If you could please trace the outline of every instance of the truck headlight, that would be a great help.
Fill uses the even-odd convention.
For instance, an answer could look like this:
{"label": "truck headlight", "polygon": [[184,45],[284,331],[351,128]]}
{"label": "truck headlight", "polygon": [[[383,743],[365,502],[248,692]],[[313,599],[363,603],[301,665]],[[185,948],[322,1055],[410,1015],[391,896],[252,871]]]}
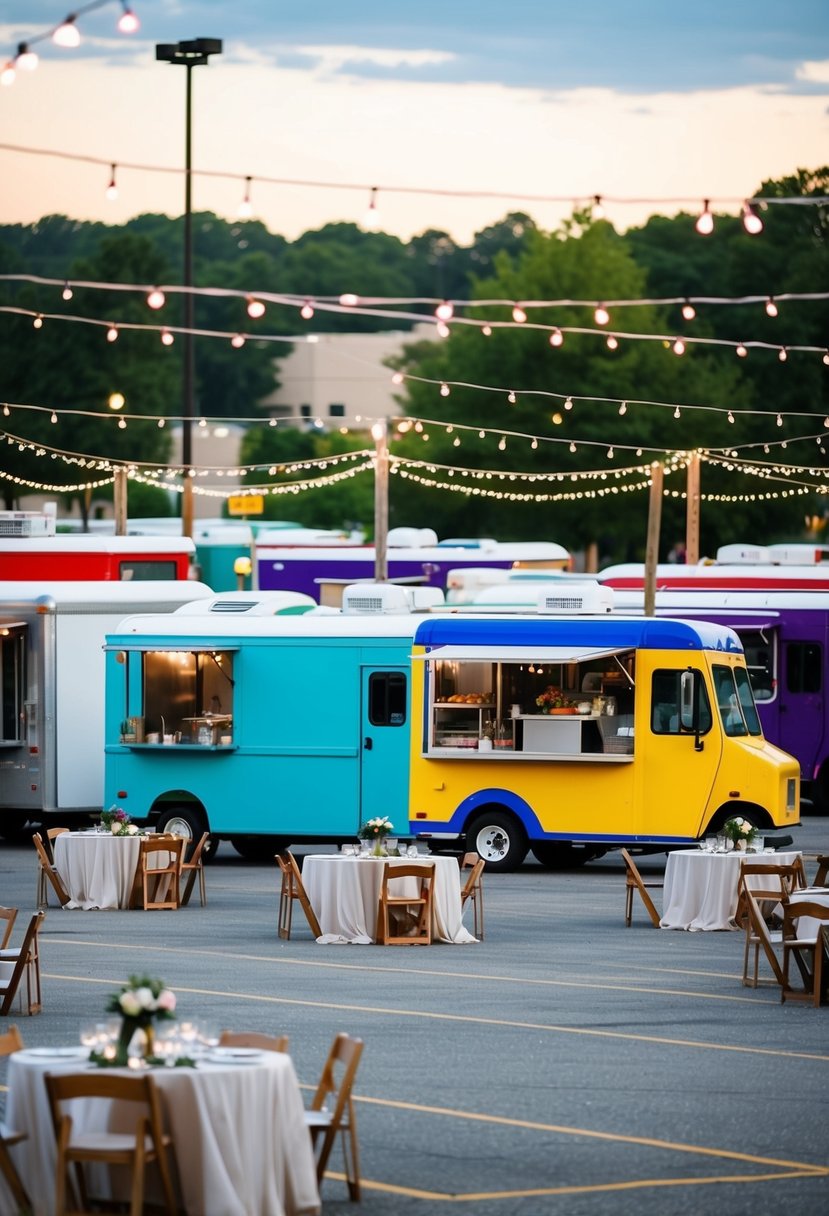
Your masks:
{"label": "truck headlight", "polygon": [[796,794],[796,787],[797,783],[795,778],[789,778],[787,781],[786,808],[788,810],[795,810]]}

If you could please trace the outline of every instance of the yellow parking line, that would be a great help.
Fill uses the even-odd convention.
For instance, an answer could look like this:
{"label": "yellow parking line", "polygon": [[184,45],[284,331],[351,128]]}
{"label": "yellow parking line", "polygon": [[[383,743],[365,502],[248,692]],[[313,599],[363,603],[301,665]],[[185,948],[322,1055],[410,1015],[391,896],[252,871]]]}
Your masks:
{"label": "yellow parking line", "polygon": [[[175,992],[287,1006],[336,1010],[346,1012],[387,1016],[507,1027],[552,1033],[663,1045],[742,1054],[829,1062],[829,1056],[822,1054],[681,1039],[578,1027],[430,1011],[289,998],[260,993],[248,993],[187,987],[173,984]],[[51,973],[46,978],[71,982],[111,986],[121,984],[121,979],[98,979]],[[140,947],[132,946],[133,954]]]}

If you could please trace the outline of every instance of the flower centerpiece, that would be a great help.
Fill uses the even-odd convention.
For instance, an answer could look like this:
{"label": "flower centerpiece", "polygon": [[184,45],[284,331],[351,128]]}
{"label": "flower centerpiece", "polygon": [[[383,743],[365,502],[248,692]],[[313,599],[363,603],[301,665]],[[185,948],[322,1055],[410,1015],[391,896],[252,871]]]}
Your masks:
{"label": "flower centerpiece", "polygon": [[105,831],[109,831],[114,835],[135,835],[140,834],[139,828],[132,822],[130,818],[122,808],[114,806],[101,813],[101,824]]}
{"label": "flower centerpiece", "polygon": [[164,985],[163,981],[144,975],[132,975],[119,992],[111,995],[106,1006],[107,1011],[121,1015],[122,1021],[114,1063],[122,1065],[127,1064],[129,1048],[136,1031],[142,1031],[144,1038],[144,1057],[154,1056],[154,1021],[175,1018],[176,995]]}
{"label": "flower centerpiece", "polygon": [[723,824],[722,833],[733,842],[735,848],[744,849],[753,842],[757,834],[757,830],[751,822],[741,817],[731,817]]}
{"label": "flower centerpiece", "polygon": [[374,842],[373,854],[377,856],[385,856],[384,839],[394,831],[392,823],[387,816],[371,818],[361,825],[358,831],[358,838]]}
{"label": "flower centerpiece", "polygon": [[535,702],[543,714],[549,714],[555,712],[562,712],[575,713],[575,703],[559,689],[554,686],[549,686],[537,697]]}

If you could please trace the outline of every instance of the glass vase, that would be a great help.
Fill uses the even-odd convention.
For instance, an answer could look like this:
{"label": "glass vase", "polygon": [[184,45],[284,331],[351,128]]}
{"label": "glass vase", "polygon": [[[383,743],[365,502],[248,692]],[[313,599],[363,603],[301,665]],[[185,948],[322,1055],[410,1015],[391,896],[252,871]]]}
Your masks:
{"label": "glass vase", "polygon": [[382,838],[378,838],[374,843],[372,855],[376,857],[385,857],[387,854],[384,840]]}

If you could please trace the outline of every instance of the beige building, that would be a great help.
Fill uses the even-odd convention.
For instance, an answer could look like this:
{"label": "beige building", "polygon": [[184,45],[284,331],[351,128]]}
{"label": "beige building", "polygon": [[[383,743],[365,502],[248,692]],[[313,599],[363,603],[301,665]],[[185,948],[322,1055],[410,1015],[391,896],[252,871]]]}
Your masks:
{"label": "beige building", "polygon": [[398,331],[369,334],[328,334],[310,335],[314,340],[297,344],[289,355],[278,363],[279,388],[262,400],[261,407],[274,418],[323,425],[326,429],[339,426],[370,427],[373,421],[393,416],[400,411],[394,399],[396,388],[392,381],[392,372],[385,364],[386,360],[399,354],[407,343],[435,337],[435,330],[431,323],[415,325],[412,331]]}

